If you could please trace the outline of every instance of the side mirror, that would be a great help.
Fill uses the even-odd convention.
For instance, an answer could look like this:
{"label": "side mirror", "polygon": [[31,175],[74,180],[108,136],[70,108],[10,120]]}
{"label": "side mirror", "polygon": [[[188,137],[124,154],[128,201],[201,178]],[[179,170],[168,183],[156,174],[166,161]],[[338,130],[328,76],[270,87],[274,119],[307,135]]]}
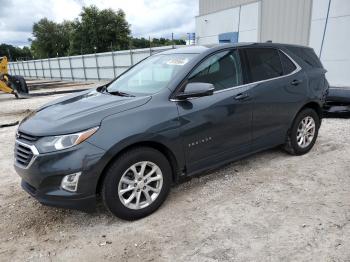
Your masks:
{"label": "side mirror", "polygon": [[215,89],[213,84],[207,83],[201,83],[197,82],[199,83],[188,83],[185,88],[184,91],[178,94],[177,94],[176,98],[180,100],[184,100],[188,98],[200,97],[209,96],[213,94],[214,90]]}

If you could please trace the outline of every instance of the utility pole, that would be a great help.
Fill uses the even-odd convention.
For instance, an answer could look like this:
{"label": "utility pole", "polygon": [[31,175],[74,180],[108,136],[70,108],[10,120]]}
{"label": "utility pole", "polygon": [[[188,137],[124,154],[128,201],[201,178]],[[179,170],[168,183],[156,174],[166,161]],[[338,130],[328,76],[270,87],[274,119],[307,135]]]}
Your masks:
{"label": "utility pole", "polygon": [[9,48],[7,48],[8,53],[9,57],[9,61],[12,61],[12,58]]}
{"label": "utility pole", "polygon": [[96,69],[97,73],[98,81],[100,81],[100,78],[99,65],[96,50],[97,52],[97,48],[98,47],[94,46],[95,58],[96,65]]}
{"label": "utility pole", "polygon": [[150,57],[152,54],[152,47],[151,42],[151,38],[149,35],[149,45],[150,53]]}

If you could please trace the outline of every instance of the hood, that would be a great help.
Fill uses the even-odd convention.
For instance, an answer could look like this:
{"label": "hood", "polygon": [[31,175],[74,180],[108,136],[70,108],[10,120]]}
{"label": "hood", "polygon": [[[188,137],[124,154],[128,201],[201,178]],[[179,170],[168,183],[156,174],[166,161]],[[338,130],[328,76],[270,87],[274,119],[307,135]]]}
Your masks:
{"label": "hood", "polygon": [[19,131],[36,136],[42,136],[68,134],[88,129],[92,127],[98,126],[105,117],[141,106],[147,103],[151,98],[150,96],[144,97],[126,97],[111,95],[107,93],[101,93],[94,90],[88,90],[61,98],[45,105],[40,108],[35,112],[31,114],[22,121],[19,127]]}

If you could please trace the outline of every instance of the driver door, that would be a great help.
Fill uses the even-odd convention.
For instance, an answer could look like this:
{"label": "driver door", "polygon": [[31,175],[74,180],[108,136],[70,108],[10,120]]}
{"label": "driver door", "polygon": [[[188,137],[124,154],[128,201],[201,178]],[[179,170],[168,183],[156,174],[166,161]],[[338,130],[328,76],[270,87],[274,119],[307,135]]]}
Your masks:
{"label": "driver door", "polygon": [[195,98],[177,102],[181,127],[181,133],[186,159],[187,171],[189,174],[233,159],[250,152],[252,129],[251,131],[252,119],[252,102],[250,99],[250,86],[242,86],[242,73],[238,50],[226,50],[210,56],[197,67],[188,78],[188,82],[197,83],[210,83],[214,85],[215,89],[214,94],[210,96]]}

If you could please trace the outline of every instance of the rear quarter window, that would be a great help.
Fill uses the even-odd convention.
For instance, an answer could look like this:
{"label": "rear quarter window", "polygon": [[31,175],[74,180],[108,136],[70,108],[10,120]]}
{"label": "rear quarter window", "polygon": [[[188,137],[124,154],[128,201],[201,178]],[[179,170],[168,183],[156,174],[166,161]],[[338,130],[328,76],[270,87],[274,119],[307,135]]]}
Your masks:
{"label": "rear quarter window", "polygon": [[289,50],[297,56],[304,62],[307,67],[312,68],[323,68],[322,64],[319,59],[315,53],[313,49],[309,48],[297,47],[288,47]]}
{"label": "rear quarter window", "polygon": [[296,70],[296,66],[295,65],[283,52],[279,51],[279,53],[283,69],[284,73],[284,75],[287,75],[291,73]]}

